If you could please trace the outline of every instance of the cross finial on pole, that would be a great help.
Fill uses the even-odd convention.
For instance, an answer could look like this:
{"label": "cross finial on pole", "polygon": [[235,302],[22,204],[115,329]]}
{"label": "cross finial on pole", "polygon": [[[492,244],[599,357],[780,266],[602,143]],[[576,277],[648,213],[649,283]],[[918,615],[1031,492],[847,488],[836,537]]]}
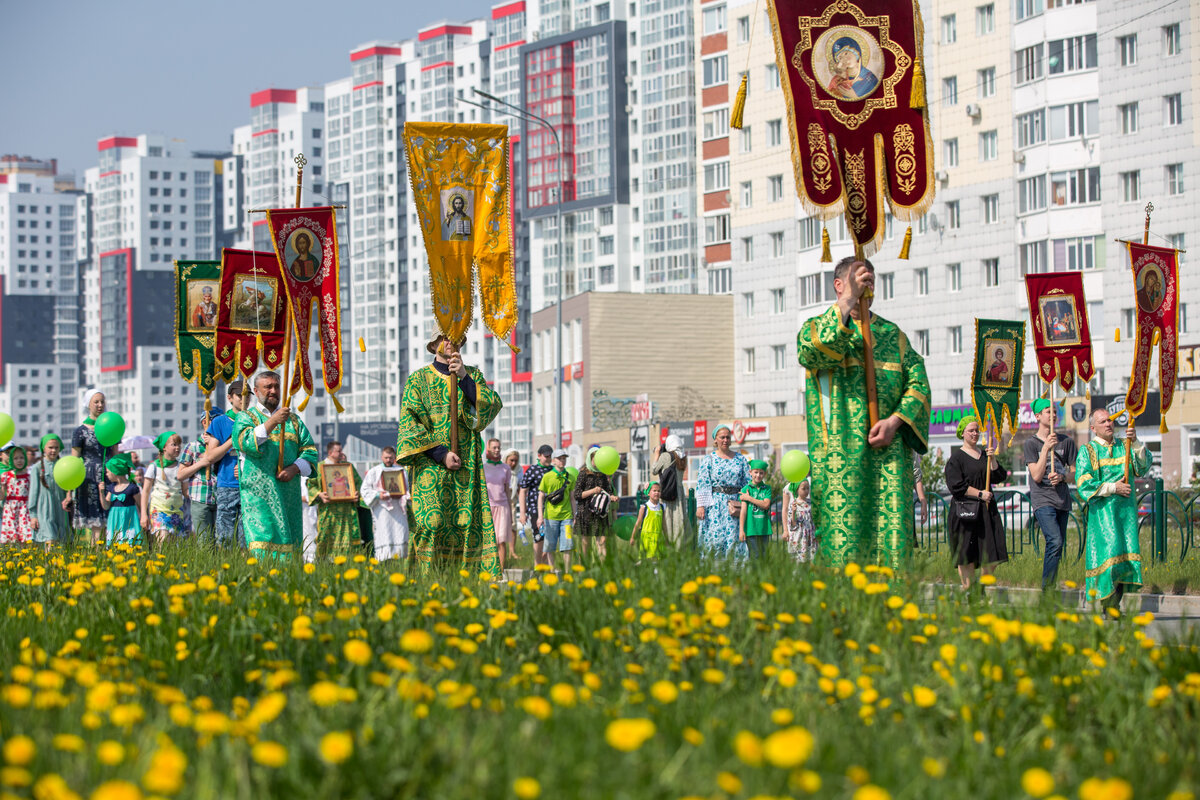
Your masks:
{"label": "cross finial on pole", "polygon": [[298,168],[302,170],[307,163],[307,160],[303,153],[300,153],[295,156],[294,161]]}

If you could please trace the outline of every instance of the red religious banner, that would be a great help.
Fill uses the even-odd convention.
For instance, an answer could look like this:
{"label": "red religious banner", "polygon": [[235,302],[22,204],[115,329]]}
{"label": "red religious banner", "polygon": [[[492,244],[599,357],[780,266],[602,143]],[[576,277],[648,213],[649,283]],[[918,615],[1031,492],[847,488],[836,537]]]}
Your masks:
{"label": "red religious banner", "polygon": [[1176,250],[1126,241],[1125,244],[1135,284],[1137,313],[1136,341],[1130,382],[1125,402],[1126,410],[1136,417],[1145,410],[1152,352],[1155,341],[1159,343],[1159,370],[1160,412],[1164,418],[1173,401],[1173,394],[1177,380],[1178,357],[1178,267]]}
{"label": "red religious banner", "polygon": [[932,142],[925,113],[925,92],[922,56],[923,28],[916,0],[769,0],[778,69],[788,105],[793,162],[798,194],[808,211],[826,220],[844,212],[849,233],[868,256],[876,251],[884,236],[884,197],[896,218],[910,222],[922,216],[932,204],[935,190]]}
{"label": "red religious banner", "polygon": [[236,372],[248,377],[257,369],[260,356],[266,368],[275,370],[280,368],[284,359],[285,302],[281,295],[283,284],[277,260],[272,253],[223,249],[220,282],[220,294],[214,350],[216,363],[221,370],[232,364]]}
{"label": "red religious banner", "polygon": [[1064,391],[1073,390],[1076,373],[1086,381],[1093,377],[1094,368],[1082,273],[1078,272],[1027,274],[1025,279],[1032,323],[1033,338],[1041,379],[1050,384],[1057,378]]}
{"label": "red religious banner", "polygon": [[333,207],[267,210],[267,217],[286,292],[286,296],[298,346],[297,358],[299,365],[292,376],[289,397],[303,388],[308,395],[313,395],[313,379],[308,356],[313,302],[318,304],[317,317],[321,347],[323,380],[328,393],[334,396],[341,385],[343,376],[340,331],[339,265],[335,213]]}

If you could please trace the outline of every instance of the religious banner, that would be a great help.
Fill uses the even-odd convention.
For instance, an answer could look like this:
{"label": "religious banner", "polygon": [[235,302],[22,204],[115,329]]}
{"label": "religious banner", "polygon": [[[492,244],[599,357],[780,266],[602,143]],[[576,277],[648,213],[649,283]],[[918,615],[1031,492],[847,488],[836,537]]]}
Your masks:
{"label": "religious banner", "polygon": [[439,331],[452,341],[461,341],[472,322],[475,272],[478,272],[481,314],[485,325],[499,340],[507,342],[517,320],[509,196],[508,127],[500,125],[406,122],[404,131],[413,193],[428,258],[433,309]]}
{"label": "religious banner", "polygon": [[1160,413],[1163,419],[1171,406],[1177,379],[1179,294],[1177,250],[1124,241],[1134,279],[1137,314],[1134,357],[1125,408],[1136,417],[1145,411],[1152,353],[1155,342],[1159,343],[1159,367]]}
{"label": "religious banner", "polygon": [[287,314],[285,290],[278,262],[273,253],[229,249],[222,250],[220,294],[217,319],[215,358],[218,367],[249,377],[253,375],[260,361],[266,369],[277,370],[283,365]]}
{"label": "religious banner", "polygon": [[976,328],[975,361],[972,385],[972,400],[975,416],[982,428],[991,430],[998,438],[1002,433],[1005,422],[1012,437],[1019,427],[1020,393],[1025,337],[1025,323],[1018,321],[977,319]]}
{"label": "religious banner", "polygon": [[212,393],[218,378],[227,382],[233,379],[232,364],[223,370],[217,370],[214,352],[217,325],[221,270],[219,261],[177,261],[175,267],[177,300],[175,309],[177,364],[180,375],[187,383],[195,383],[206,396]]}
{"label": "religious banner", "polygon": [[1025,276],[1039,376],[1045,383],[1051,383],[1057,378],[1064,391],[1070,392],[1074,387],[1076,374],[1088,382],[1094,375],[1092,348],[1082,276],[1081,272],[1029,274]]}
{"label": "religious banner", "polygon": [[335,212],[331,206],[293,209],[271,209],[266,212],[296,338],[298,367],[293,373],[288,391],[289,397],[302,389],[311,397],[314,390],[309,355],[312,305],[316,301],[318,308],[317,316],[322,358],[323,382],[328,393],[333,397],[341,386],[343,373],[340,328],[339,264]]}
{"label": "religious banner", "polygon": [[933,150],[926,113],[923,62],[923,25],[916,0],[769,0],[778,70],[788,107],[793,165],[798,195],[809,213],[827,220],[843,212],[852,239],[869,255],[876,252],[884,236],[884,200],[888,202],[895,217],[908,222],[919,218],[931,207],[935,193]]}

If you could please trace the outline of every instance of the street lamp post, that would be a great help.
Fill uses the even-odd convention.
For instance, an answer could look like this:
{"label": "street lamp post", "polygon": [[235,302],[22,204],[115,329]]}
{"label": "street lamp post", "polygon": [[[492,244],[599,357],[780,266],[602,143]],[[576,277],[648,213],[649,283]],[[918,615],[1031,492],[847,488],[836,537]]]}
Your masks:
{"label": "street lamp post", "polygon": [[565,166],[559,134],[553,125],[545,119],[523,108],[513,105],[477,88],[473,88],[473,92],[489,100],[507,108],[524,118],[537,123],[546,128],[552,135],[556,146],[559,178],[559,185],[556,208],[558,247],[558,279],[556,309],[557,343],[557,363],[554,373],[554,379],[556,387],[556,440],[559,448],[563,446],[563,332],[562,308],[563,298],[565,252],[563,245],[563,217],[562,213],[565,185]]}

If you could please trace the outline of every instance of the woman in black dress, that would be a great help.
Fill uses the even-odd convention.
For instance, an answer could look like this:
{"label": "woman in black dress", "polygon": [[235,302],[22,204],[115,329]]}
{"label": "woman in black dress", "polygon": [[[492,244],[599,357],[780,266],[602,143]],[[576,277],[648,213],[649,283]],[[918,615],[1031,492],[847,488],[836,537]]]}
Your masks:
{"label": "woman in black dress", "polygon": [[[610,526],[611,510],[619,498],[611,492],[609,477],[593,467],[592,460],[599,446],[590,449],[585,461],[585,467],[580,472],[573,491],[573,497],[576,505],[574,532],[580,539],[581,557],[586,554],[590,542],[594,541],[600,556],[605,556],[606,539]],[[597,507],[603,507],[603,512],[596,511]]]}
{"label": "woman in black dress", "polygon": [[75,509],[74,524],[75,529],[85,528],[89,530],[92,544],[103,543],[105,539],[107,512],[101,505],[99,485],[104,479],[104,465],[116,452],[115,446],[102,447],[96,438],[94,427],[96,420],[106,410],[106,397],[100,390],[91,390],[85,397],[84,405],[88,416],[76,429],[72,438],[72,454],[84,460],[86,472],[84,482],[70,494]]}
{"label": "woman in black dress", "polygon": [[[985,453],[979,449],[980,428],[974,416],[967,416],[960,422],[957,433],[964,446],[952,454],[945,467],[946,485],[953,496],[949,518],[948,538],[964,591],[969,589],[977,566],[987,575],[992,574],[996,565],[1008,561],[1005,532],[993,492],[985,489],[987,464],[992,462],[991,485],[1007,480],[1008,471],[994,460],[997,449],[994,439]],[[964,513],[974,509],[974,519],[968,519]]]}

